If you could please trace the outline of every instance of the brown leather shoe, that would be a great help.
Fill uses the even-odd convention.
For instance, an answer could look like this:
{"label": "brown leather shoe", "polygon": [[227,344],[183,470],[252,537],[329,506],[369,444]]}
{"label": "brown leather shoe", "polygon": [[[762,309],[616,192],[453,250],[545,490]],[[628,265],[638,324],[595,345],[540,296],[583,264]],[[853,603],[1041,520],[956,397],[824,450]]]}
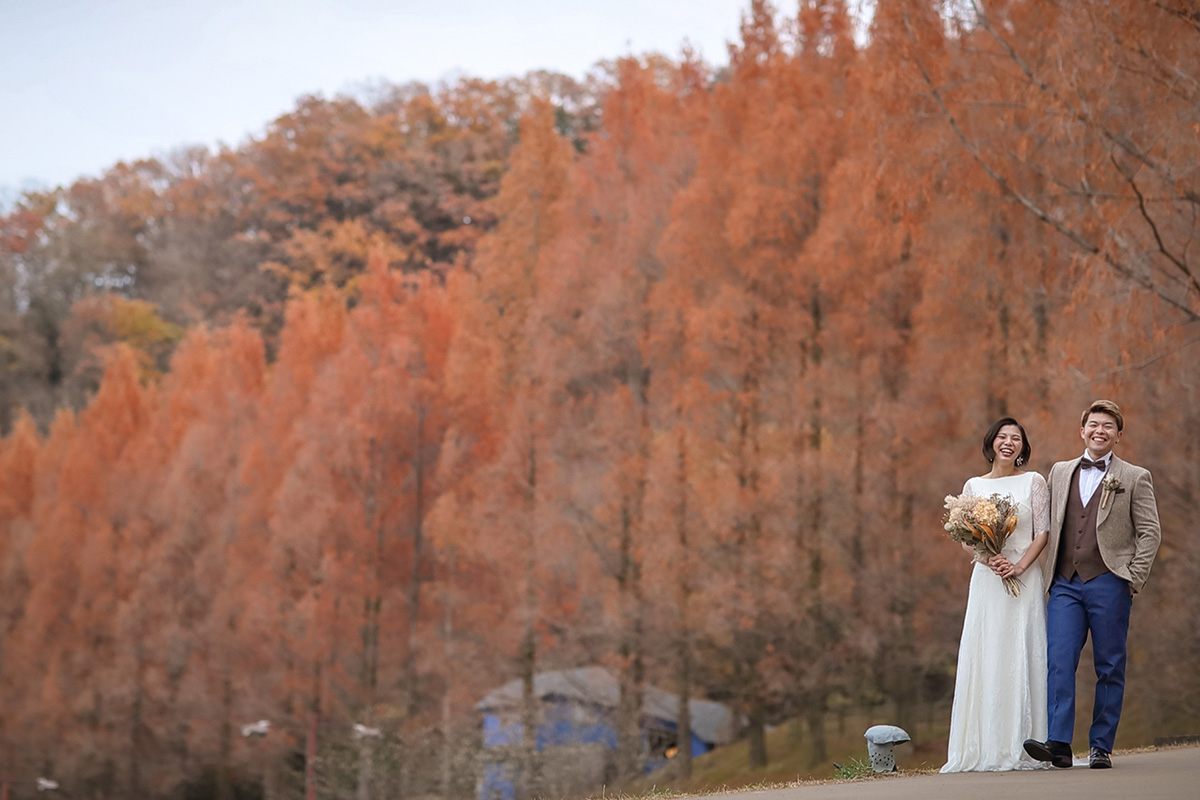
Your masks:
{"label": "brown leather shoe", "polygon": [[1052,740],[1044,742],[1028,738],[1023,745],[1025,751],[1036,760],[1047,762],[1058,768],[1071,768],[1073,763],[1073,755],[1069,744]]}
{"label": "brown leather shoe", "polygon": [[1089,763],[1090,769],[1107,769],[1112,767],[1110,754],[1096,747],[1090,748]]}

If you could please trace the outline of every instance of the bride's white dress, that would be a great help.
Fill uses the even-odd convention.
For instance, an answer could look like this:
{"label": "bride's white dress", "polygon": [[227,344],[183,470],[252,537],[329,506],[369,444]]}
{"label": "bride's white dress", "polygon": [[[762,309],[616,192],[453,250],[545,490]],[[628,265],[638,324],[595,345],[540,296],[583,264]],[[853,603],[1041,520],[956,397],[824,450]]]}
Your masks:
{"label": "bride's white dress", "polygon": [[[959,651],[948,748],[948,760],[940,772],[997,771],[1040,768],[1047,766],[1030,758],[1022,749],[1025,738],[1044,740],[1047,733],[1047,642],[1044,585],[1039,559],[1053,556],[1045,552],[1021,575],[1021,593],[1017,598],[1007,594],[1000,579],[985,564],[974,564]],[[1044,477],[1032,471],[1002,478],[970,478],[963,489],[974,496],[1011,495],[1017,503],[1019,520],[1002,553],[1015,564],[1033,541],[1033,531],[1045,532],[1049,527],[1049,492]]]}

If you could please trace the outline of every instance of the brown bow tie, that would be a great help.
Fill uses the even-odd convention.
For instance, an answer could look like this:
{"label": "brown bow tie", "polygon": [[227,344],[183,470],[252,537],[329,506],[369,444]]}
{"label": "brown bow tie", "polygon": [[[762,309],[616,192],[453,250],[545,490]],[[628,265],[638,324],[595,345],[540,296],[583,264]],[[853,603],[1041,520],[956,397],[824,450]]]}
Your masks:
{"label": "brown bow tie", "polygon": [[1094,468],[1098,469],[1102,472],[1105,472],[1107,467],[1107,463],[1104,459],[1093,461],[1086,457],[1082,457],[1080,463],[1080,469],[1083,470]]}

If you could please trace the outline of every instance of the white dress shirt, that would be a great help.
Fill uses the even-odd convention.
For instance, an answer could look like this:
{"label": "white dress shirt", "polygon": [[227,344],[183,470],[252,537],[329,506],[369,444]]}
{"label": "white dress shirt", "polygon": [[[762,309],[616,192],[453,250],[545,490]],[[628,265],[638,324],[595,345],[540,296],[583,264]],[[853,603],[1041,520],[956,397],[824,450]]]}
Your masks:
{"label": "white dress shirt", "polygon": [[[1094,469],[1080,469],[1079,482],[1080,498],[1085,507],[1101,483],[1111,465],[1112,453],[1111,451],[1099,461],[1104,462],[1104,470]],[[1083,457],[1092,460],[1090,455],[1086,450]]]}

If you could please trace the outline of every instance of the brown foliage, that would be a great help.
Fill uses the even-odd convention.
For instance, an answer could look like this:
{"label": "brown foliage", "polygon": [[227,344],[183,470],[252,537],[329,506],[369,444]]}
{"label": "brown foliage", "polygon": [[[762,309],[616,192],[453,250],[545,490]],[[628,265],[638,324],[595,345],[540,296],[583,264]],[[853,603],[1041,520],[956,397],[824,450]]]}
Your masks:
{"label": "brown foliage", "polygon": [[[948,695],[967,580],[959,552],[939,535],[940,498],[979,470],[976,437],[999,414],[1025,422],[1038,470],[1075,453],[1078,409],[1099,395],[1118,398],[1131,422],[1120,453],[1154,470],[1165,532],[1162,556],[1133,625],[1130,707],[1164,733],[1194,725],[1197,547],[1181,535],[1199,495],[1195,364],[1195,22],[1173,3],[991,3],[883,2],[860,40],[845,3],[804,0],[793,20],[753,1],[727,64],[714,71],[690,58],[620,58],[588,85],[546,73],[511,81],[382,88],[368,101],[308,97],[242,149],[139,162],[18,203],[0,222],[0,547],[0,774],[59,774],[81,797],[164,796],[208,770],[227,797],[237,782],[261,780],[272,797],[300,789],[293,753],[318,746],[311,775],[338,791],[471,794],[479,697],[509,678],[526,682],[525,725],[539,722],[531,685],[538,670],[605,663],[621,674],[620,769],[639,772],[638,700],[647,683],[731,703],[764,764],[766,725],[803,715],[813,768],[824,762],[824,710],[886,703],[901,724]],[[537,793],[540,761],[527,738],[523,792]],[[270,718],[265,742],[242,739],[238,725]],[[382,729],[380,740],[353,739],[354,722]]]}

